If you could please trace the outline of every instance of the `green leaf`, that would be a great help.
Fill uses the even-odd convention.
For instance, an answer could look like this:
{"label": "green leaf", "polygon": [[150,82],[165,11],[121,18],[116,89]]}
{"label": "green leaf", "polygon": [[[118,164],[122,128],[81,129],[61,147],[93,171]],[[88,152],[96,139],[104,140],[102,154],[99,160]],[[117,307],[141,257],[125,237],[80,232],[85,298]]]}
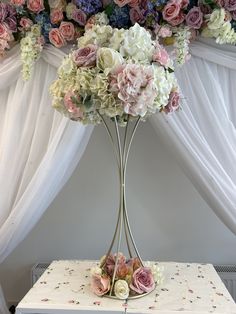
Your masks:
{"label": "green leaf", "polygon": [[105,7],[105,12],[108,17],[110,17],[112,15],[114,8],[114,3],[111,3]]}

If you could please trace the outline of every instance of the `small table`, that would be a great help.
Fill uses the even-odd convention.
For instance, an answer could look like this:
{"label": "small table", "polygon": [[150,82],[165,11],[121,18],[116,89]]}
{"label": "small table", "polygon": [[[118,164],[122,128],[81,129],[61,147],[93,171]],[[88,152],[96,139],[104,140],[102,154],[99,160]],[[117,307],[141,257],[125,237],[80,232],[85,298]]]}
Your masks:
{"label": "small table", "polygon": [[163,284],[159,286],[149,295],[139,299],[126,301],[110,299],[105,297],[100,298],[93,294],[90,289],[90,268],[98,264],[94,261],[85,261],[67,260],[52,262],[49,267],[23,299],[18,305],[16,309],[16,314],[36,313],[61,314],[75,314],[73,313],[94,314],[98,311],[111,314],[126,313],[181,314],[205,314],[209,313],[222,314],[236,314],[236,305],[212,265],[208,264],[184,263],[169,262],[157,264],[164,269],[164,273],[165,279]]}

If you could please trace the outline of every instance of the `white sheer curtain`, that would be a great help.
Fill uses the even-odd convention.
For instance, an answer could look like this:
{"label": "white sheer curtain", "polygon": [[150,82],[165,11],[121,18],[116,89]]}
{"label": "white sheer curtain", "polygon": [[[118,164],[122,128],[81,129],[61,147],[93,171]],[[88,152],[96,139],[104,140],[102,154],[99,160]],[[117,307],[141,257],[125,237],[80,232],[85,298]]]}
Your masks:
{"label": "white sheer curtain", "polygon": [[226,46],[219,46],[210,41],[202,40],[191,45],[192,58],[177,73],[178,80],[184,96],[182,108],[183,109],[171,116],[157,115],[151,118],[152,123],[158,133],[168,145],[173,154],[178,160],[185,172],[201,195],[214,211],[219,218],[236,234],[236,99],[235,95],[236,81],[236,47]]}
{"label": "white sheer curtain", "polygon": [[[92,128],[68,120],[51,108],[48,87],[56,76],[56,69],[62,60],[64,53],[52,47],[45,49],[42,57],[37,64],[32,79],[26,83],[22,81],[20,71],[19,48],[15,47],[10,53],[10,56],[0,63],[0,187],[0,263],[5,259],[34,226],[70,176],[81,158],[90,136]],[[0,286],[0,314],[8,313]]]}

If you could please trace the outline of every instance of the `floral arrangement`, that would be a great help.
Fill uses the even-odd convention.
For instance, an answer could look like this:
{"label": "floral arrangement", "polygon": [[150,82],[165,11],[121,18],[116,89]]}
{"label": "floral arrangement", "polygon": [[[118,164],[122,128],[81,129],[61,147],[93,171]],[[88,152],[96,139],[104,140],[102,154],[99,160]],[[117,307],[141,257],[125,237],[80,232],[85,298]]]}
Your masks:
{"label": "floral arrangement", "polygon": [[163,280],[163,276],[162,271],[158,265],[148,262],[143,266],[138,258],[133,258],[126,260],[125,256],[121,253],[118,254],[117,269],[114,282],[112,285],[112,279],[115,269],[116,255],[109,255],[107,258],[103,257],[100,263],[100,265],[91,269],[91,286],[92,290],[96,295],[101,296],[108,294],[110,294],[120,299],[127,299],[128,297],[140,295],[148,293],[154,290],[155,286],[161,284]]}
{"label": "floral arrangement", "polygon": [[222,43],[236,44],[236,0],[69,0],[2,0],[0,4],[0,56],[4,55],[12,46],[16,42],[21,41],[21,56],[23,64],[23,75],[25,79],[29,79],[33,64],[38,58],[45,44],[51,44],[58,48],[74,42],[90,27],[95,24],[104,25],[109,25],[115,28],[126,29],[137,23],[147,29],[165,45],[173,44],[177,64],[183,64],[189,56],[189,42],[199,35],[215,38],[217,43]]}
{"label": "floral arrangement", "polygon": [[148,115],[160,111],[171,112],[179,108],[179,95],[178,86],[173,71],[173,63],[164,47],[160,45],[158,41],[153,41],[149,32],[138,24],[128,29],[119,29],[106,25],[100,26],[96,25],[86,31],[84,35],[78,39],[78,48],[70,53],[64,60],[58,71],[58,78],[51,86],[50,90],[53,97],[53,107],[64,114],[71,119],[87,124],[90,123],[95,124],[100,122],[100,115],[105,115],[111,118],[117,117],[120,124],[125,124],[128,116],[145,118]]}

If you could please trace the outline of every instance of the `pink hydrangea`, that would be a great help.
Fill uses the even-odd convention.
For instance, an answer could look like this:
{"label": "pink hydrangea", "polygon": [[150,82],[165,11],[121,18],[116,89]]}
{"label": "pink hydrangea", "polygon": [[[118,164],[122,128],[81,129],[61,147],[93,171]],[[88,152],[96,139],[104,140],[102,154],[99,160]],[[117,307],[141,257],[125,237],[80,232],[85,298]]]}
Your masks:
{"label": "pink hydrangea", "polygon": [[64,97],[64,105],[71,117],[72,118],[75,120],[79,120],[78,119],[83,117],[83,113],[79,107],[77,107],[73,100],[73,98],[77,99],[78,102],[79,100],[79,96],[74,93],[75,92],[70,91],[66,93]]}
{"label": "pink hydrangea", "polygon": [[121,102],[124,108],[124,112],[133,116],[143,116],[147,113],[148,107],[152,107],[155,97],[156,99],[156,92],[154,84],[154,75],[153,70],[151,66],[144,66],[136,64],[128,64],[118,68],[113,74],[111,78],[110,87],[111,91],[116,94],[118,98]]}
{"label": "pink hydrangea", "polygon": [[170,61],[168,52],[166,50],[163,46],[159,45],[158,44],[155,48],[155,50],[153,56],[153,60],[154,62],[158,62],[160,64],[164,66],[167,66],[168,65]]}

